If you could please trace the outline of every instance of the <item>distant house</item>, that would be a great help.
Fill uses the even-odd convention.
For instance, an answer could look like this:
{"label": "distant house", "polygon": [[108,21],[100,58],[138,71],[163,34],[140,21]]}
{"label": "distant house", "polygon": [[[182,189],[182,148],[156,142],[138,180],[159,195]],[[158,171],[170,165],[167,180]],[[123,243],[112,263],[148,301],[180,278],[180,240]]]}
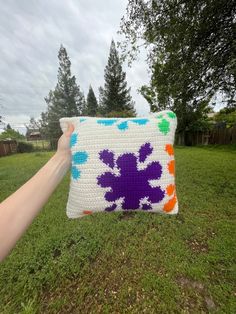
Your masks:
{"label": "distant house", "polygon": [[41,140],[42,138],[41,134],[39,130],[32,130],[28,129],[26,135],[26,137],[28,141]]}
{"label": "distant house", "polygon": [[211,112],[207,114],[207,117],[210,118],[214,118],[214,116],[218,113],[214,112]]}

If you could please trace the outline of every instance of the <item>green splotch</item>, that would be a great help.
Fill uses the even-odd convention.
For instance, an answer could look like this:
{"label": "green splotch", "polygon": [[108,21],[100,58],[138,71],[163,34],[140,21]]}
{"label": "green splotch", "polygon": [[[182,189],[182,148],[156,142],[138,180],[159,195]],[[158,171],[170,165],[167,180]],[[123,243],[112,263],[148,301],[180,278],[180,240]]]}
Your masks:
{"label": "green splotch", "polygon": [[160,132],[162,132],[165,136],[170,130],[170,125],[169,121],[165,120],[167,119],[162,119],[161,122],[158,123],[158,125]]}
{"label": "green splotch", "polygon": [[176,118],[176,114],[173,112],[167,112],[167,114],[169,117],[173,119]]}

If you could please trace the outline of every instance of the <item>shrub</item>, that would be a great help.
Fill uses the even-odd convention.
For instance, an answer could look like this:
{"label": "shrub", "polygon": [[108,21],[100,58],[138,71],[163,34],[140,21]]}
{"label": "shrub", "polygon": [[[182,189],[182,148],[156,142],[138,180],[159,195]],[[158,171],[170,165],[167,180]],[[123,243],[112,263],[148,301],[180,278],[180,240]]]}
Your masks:
{"label": "shrub", "polygon": [[17,152],[20,153],[28,152],[32,152],[34,148],[32,144],[24,142],[18,142],[17,148]]}

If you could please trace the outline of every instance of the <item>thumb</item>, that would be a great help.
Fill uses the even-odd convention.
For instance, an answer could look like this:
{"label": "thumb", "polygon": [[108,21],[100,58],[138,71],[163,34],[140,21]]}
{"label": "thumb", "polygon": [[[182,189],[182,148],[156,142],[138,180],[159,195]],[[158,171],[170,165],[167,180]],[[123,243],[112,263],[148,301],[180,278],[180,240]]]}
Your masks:
{"label": "thumb", "polygon": [[74,130],[74,128],[73,124],[69,123],[68,124],[67,129],[64,134],[68,137],[70,137]]}

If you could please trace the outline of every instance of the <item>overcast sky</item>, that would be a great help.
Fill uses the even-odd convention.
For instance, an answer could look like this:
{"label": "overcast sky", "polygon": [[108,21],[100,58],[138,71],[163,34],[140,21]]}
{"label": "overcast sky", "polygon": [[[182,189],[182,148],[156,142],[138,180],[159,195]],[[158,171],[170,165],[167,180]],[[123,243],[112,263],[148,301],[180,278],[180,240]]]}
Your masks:
{"label": "overcast sky", "polygon": [[[63,44],[66,48],[72,64],[72,74],[76,76],[77,81],[86,97],[90,83],[98,99],[98,87],[104,85],[104,69],[107,63],[110,45],[112,37],[116,42],[122,39],[118,33],[121,18],[124,14],[128,0],[7,0],[0,0],[0,115],[4,115],[4,121],[11,124],[15,128],[24,132],[24,124],[28,122],[30,117],[39,118],[42,111],[46,111],[46,104],[44,99],[48,94],[49,90],[54,88],[57,82],[58,60],[57,56],[60,45]],[[133,63],[131,68],[124,64],[122,68],[126,71],[128,84],[131,89],[131,94],[136,103],[136,109],[139,116],[146,115],[149,111],[149,106],[146,101],[136,90],[150,81],[146,61],[146,54],[143,50],[138,60]],[[224,106],[221,97],[217,97],[215,110],[218,110]],[[3,126],[0,124],[0,131]]]}
{"label": "overcast sky", "polygon": [[[98,87],[104,85],[104,69],[107,63],[110,45],[112,37],[116,42],[122,38],[116,33],[119,29],[120,20],[125,11],[127,0],[43,0],[0,0],[0,112],[9,123],[16,128],[20,128],[32,116],[37,119],[46,108],[44,97],[48,95],[49,90],[55,87],[57,80],[58,61],[57,56],[60,44],[65,45],[72,64],[72,71],[86,96],[91,83],[95,93],[98,99]],[[131,88],[131,93],[136,103],[136,109],[139,115],[146,115],[149,111],[149,106],[143,97],[137,92],[137,88],[149,82],[149,77],[145,60],[145,52],[140,55],[139,60],[134,63],[130,69],[125,63],[123,68],[126,72],[128,84]]]}

